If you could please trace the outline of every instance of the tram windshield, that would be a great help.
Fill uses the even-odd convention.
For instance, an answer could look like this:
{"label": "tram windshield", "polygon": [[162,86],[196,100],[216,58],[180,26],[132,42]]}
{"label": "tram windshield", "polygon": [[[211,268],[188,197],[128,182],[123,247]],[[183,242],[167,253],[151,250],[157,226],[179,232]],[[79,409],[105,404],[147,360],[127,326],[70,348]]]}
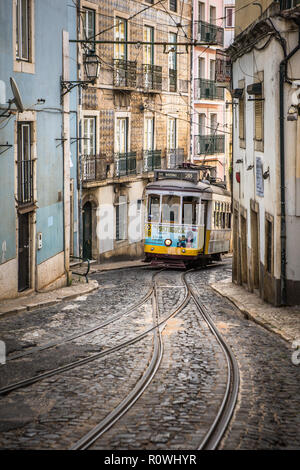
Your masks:
{"label": "tram windshield", "polygon": [[199,199],[191,196],[185,197],[183,197],[182,205],[183,203],[182,212],[182,224],[187,225],[196,225],[197,223],[197,211]]}
{"label": "tram windshield", "polygon": [[157,223],[159,222],[160,212],[160,196],[158,195],[150,195],[149,197],[148,210],[148,221],[151,222]]}
{"label": "tram windshield", "polygon": [[180,198],[179,196],[171,195],[164,195],[162,198],[162,223],[180,224],[179,218],[180,214]]}

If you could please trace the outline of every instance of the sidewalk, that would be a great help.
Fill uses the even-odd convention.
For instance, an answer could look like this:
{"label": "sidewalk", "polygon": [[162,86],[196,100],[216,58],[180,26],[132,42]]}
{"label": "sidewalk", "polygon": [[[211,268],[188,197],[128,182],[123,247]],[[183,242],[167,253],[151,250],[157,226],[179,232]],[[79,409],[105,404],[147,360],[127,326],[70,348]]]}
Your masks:
{"label": "sidewalk", "polygon": [[[90,279],[88,283],[86,283],[84,278],[73,274],[73,281],[71,286],[57,289],[45,292],[33,292],[28,295],[6,300],[0,301],[0,317],[11,313],[15,313],[32,310],[36,308],[50,306],[63,300],[70,300],[78,296],[87,294],[95,290],[99,287],[98,281]],[[99,264],[91,264],[90,273],[120,269],[137,266],[147,266],[147,264],[139,260],[134,261],[127,261]],[[73,268],[76,272],[77,267]]]}
{"label": "sidewalk", "polygon": [[249,292],[241,286],[232,283],[231,280],[220,282],[209,285],[214,289],[214,290],[234,303],[244,315],[270,331],[279,335],[286,341],[291,343],[295,340],[300,338],[300,306],[286,307],[275,307],[263,301],[258,295]]}

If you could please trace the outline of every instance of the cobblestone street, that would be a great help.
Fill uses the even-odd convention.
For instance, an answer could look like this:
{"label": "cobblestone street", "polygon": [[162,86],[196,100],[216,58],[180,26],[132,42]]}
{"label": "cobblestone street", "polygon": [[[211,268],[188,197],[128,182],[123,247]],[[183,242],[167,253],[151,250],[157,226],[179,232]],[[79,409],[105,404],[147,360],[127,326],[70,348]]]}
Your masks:
{"label": "cobblestone street", "polygon": [[[1,366],[0,385],[0,449],[60,449],[81,448],[80,439],[101,426],[101,431],[87,446],[92,449],[131,450],[139,449],[168,450],[197,450],[219,412],[226,389],[228,368],[222,348],[201,314],[193,297],[189,296],[184,279],[191,286],[235,356],[239,368],[240,380],[237,400],[230,423],[218,444],[218,449],[300,449],[299,413],[300,405],[300,368],[291,362],[291,345],[277,335],[248,319],[229,301],[208,286],[231,278],[231,259],[227,258],[222,262],[198,270],[185,273],[173,270],[153,270],[146,266],[120,270],[96,272],[91,277],[99,282],[99,288],[90,293],[46,307],[27,312],[13,313],[1,318],[1,339],[7,345],[7,362]],[[117,420],[113,416],[118,408],[123,410]],[[134,390],[135,395],[131,402],[125,402]],[[160,351],[156,362],[156,349]]]}

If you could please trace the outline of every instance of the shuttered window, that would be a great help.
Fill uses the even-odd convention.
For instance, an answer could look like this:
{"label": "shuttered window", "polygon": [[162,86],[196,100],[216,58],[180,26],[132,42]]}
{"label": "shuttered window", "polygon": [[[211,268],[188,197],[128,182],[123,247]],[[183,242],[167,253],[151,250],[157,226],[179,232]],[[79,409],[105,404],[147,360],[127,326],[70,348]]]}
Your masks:
{"label": "shuttered window", "polygon": [[255,98],[255,140],[263,140],[263,102],[262,95],[256,95]]}
{"label": "shuttered window", "polygon": [[244,118],[245,110],[245,104],[244,93],[243,95],[239,100],[239,138],[243,140],[245,139],[245,122]]}

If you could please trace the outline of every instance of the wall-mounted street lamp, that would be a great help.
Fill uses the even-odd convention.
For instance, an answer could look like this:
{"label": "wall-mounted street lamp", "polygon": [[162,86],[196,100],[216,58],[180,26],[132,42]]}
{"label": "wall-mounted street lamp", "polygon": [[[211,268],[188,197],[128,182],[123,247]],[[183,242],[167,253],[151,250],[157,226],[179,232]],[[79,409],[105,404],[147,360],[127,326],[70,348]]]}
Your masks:
{"label": "wall-mounted street lamp", "polygon": [[84,65],[85,73],[87,80],[79,81],[63,81],[61,78],[61,97],[70,92],[74,87],[79,86],[86,87],[90,84],[94,84],[99,75],[100,67],[100,60],[97,55],[92,53],[93,54],[88,54],[84,56],[83,65]]}

